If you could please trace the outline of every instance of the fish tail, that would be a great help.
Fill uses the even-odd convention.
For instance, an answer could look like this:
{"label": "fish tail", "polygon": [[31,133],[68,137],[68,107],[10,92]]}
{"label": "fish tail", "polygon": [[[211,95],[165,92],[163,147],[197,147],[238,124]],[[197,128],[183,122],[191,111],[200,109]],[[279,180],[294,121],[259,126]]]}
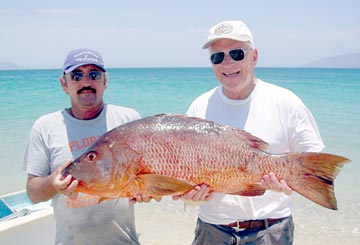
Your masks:
{"label": "fish tail", "polygon": [[294,162],[294,168],[297,168],[296,164],[300,167],[300,171],[297,172],[298,176],[294,176],[291,181],[288,182],[289,186],[295,191],[314,202],[324,207],[335,210],[337,209],[337,203],[334,191],[334,180],[342,168],[344,164],[350,161],[349,159],[336,155],[324,153],[290,153],[285,156],[290,159],[290,161]]}

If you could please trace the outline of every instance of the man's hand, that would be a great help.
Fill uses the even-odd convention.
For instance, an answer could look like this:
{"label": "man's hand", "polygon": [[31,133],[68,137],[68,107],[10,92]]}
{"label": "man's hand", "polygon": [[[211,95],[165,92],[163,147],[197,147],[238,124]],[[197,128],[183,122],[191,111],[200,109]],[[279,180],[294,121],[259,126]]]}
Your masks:
{"label": "man's hand", "polygon": [[71,182],[72,177],[69,174],[64,180],[62,176],[62,172],[71,162],[71,160],[69,160],[66,162],[53,172],[49,177],[52,185],[55,190],[59,193],[63,194],[67,196],[71,199],[76,199],[78,195],[78,192],[75,192],[75,190],[78,184],[78,183],[77,179]]}
{"label": "man's hand", "polygon": [[141,194],[139,194],[135,197],[129,198],[129,204],[133,204],[146,202],[146,203],[151,201],[151,199],[155,199],[158,202],[160,202],[162,198],[160,197],[152,197],[145,193]]}
{"label": "man's hand", "polygon": [[261,180],[261,185],[265,187],[267,189],[278,192],[282,192],[286,194],[286,195],[290,195],[292,193],[292,189],[289,187],[285,181],[286,180],[278,180],[274,173],[270,172],[268,175],[264,175],[262,181]]}
{"label": "man's hand", "polygon": [[197,186],[193,189],[189,191],[182,195],[176,195],[172,197],[174,199],[172,200],[177,200],[181,198],[182,198],[186,201],[200,202],[204,202],[208,201],[212,199],[214,195],[214,192],[212,192],[210,187],[205,184],[200,184],[202,185]]}

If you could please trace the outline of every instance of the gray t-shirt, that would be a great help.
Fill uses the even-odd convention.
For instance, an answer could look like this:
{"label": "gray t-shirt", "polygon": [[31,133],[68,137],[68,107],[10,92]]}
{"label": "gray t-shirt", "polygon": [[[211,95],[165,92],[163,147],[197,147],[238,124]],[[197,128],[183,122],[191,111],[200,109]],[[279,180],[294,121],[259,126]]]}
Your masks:
{"label": "gray t-shirt", "polygon": [[[54,171],[68,159],[74,159],[82,153],[103,134],[120,125],[140,118],[140,116],[135,110],[123,107],[112,105],[105,105],[104,109],[97,118],[90,120],[79,120],[71,116],[64,110],[45,115],[39,118],[34,124],[31,130],[27,144],[24,159],[24,166],[29,174],[36,176],[47,176]],[[54,212],[56,223],[56,244],[139,244],[135,228],[134,207],[128,203],[128,199],[122,198],[104,201],[99,204],[95,204],[98,197],[80,193],[76,200],[70,200],[67,196],[58,194],[53,199]]]}

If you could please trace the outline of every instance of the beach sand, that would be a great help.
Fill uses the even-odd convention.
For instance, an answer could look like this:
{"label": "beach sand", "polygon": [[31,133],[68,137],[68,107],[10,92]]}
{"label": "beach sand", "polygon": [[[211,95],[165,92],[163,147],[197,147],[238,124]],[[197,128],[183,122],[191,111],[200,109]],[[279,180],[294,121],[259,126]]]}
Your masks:
{"label": "beach sand", "polygon": [[[160,203],[153,201],[149,203],[135,204],[136,225],[141,244],[146,245],[190,245],[193,239],[197,216],[197,211],[198,207],[188,205],[184,211],[184,205],[182,201],[174,201],[166,196]],[[295,224],[295,236],[294,245],[300,245],[356,245],[360,244],[360,230],[353,230],[353,234],[347,235],[341,231],[342,221],[338,222],[339,230],[338,234],[333,233],[331,216],[335,214],[335,217],[337,211],[329,210],[316,206],[299,196],[295,196],[295,201],[300,202],[302,206],[307,205],[306,209],[309,212],[324,214],[322,218],[317,218],[311,219],[308,212],[305,218],[302,212],[295,211],[293,215]],[[331,227],[327,232],[326,225]],[[329,223],[325,222],[329,219]]]}
{"label": "beach sand", "polygon": [[197,216],[197,211],[198,207],[194,206],[187,206],[185,211],[184,208],[184,203],[181,201],[174,201],[169,197],[164,197],[161,202],[152,201],[149,203],[135,204],[136,227],[139,234],[140,243],[145,245],[166,244],[176,245],[183,244],[191,244],[194,234]]}

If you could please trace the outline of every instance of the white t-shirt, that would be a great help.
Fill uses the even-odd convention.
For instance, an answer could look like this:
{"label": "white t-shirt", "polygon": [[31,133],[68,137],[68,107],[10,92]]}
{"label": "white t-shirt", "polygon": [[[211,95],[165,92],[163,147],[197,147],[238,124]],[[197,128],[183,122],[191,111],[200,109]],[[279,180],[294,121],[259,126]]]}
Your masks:
{"label": "white t-shirt", "polygon": [[[222,86],[217,87],[203,94],[194,100],[187,112],[187,115],[211,120],[215,122],[240,128],[260,138],[269,144],[268,153],[278,154],[288,152],[320,152],[324,147],[316,123],[311,113],[298,97],[290,91],[275,85],[267,83],[258,78],[256,86],[250,95],[244,100],[232,100],[224,95]],[[255,197],[246,197],[233,195],[215,194],[214,199],[202,205],[199,210],[199,218],[207,223],[218,224],[226,224],[234,222],[237,220],[252,220],[270,218],[279,218],[291,215],[291,197],[284,194],[271,191],[266,191],[264,195]]]}
{"label": "white t-shirt", "polygon": [[[26,167],[27,173],[36,176],[47,176],[54,171],[68,159],[74,159],[82,153],[103,134],[120,125],[140,118],[140,115],[133,109],[112,105],[105,105],[103,110],[97,118],[90,120],[80,120],[71,116],[64,110],[45,115],[39,118],[34,124],[31,130],[27,144],[24,159],[24,167]],[[65,195],[57,194],[53,199],[54,212],[56,223],[56,244],[139,244],[135,228],[134,210],[133,205],[129,206],[128,199],[116,199],[104,201],[97,205],[94,203],[97,197],[85,194],[79,193],[78,199],[72,200]]]}

